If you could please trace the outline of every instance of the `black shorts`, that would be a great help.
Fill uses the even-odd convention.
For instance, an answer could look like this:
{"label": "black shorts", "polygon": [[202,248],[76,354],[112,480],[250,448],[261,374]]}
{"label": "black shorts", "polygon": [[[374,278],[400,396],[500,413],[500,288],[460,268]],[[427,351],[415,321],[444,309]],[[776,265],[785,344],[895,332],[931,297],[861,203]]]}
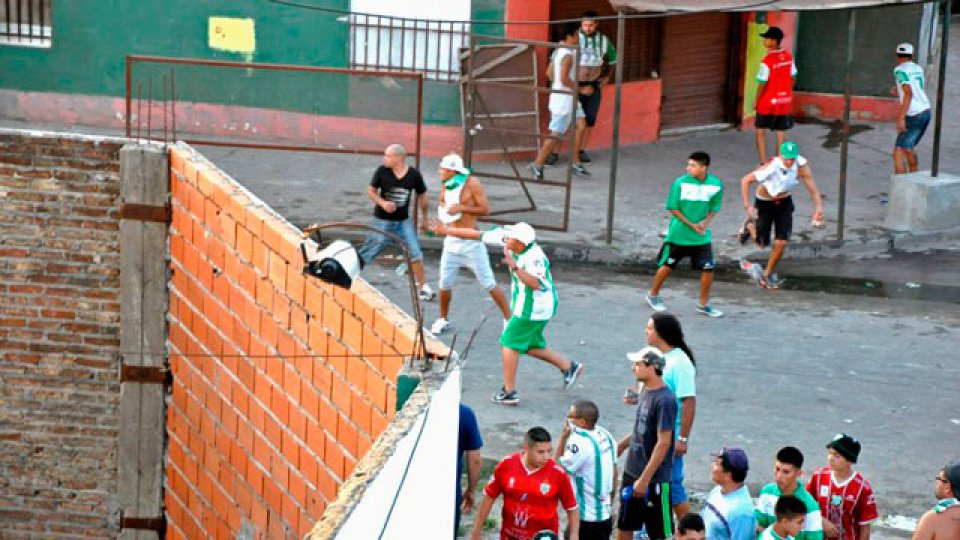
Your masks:
{"label": "black shorts", "polygon": [[774,238],[778,240],[789,240],[792,230],[794,206],[791,195],[781,199],[773,200],[767,200],[755,199],[754,204],[757,210],[758,217],[756,222],[757,242],[761,247],[769,246],[771,229],[775,227]]}
{"label": "black shorts", "polygon": [[[635,531],[645,527],[648,537],[652,540],[658,540],[671,537],[674,530],[673,526],[672,509],[670,503],[670,482],[652,483],[648,489],[647,497],[642,499],[631,496],[626,502],[622,499],[616,527],[622,531]],[[636,478],[624,473],[621,486],[631,485],[635,482]]]}
{"label": "black shorts", "polygon": [[[580,540],[610,540],[613,529],[612,517],[605,520],[597,522],[587,521],[580,521],[579,536]],[[564,538],[569,540],[569,529],[564,531]]]}
{"label": "black shorts", "polygon": [[686,257],[690,257],[692,268],[696,270],[709,271],[713,271],[715,264],[712,253],[712,244],[692,245],[681,245],[665,242],[658,254],[657,259],[657,267],[664,266],[674,269],[681,260]]}
{"label": "black shorts", "polygon": [[776,131],[785,131],[791,129],[794,125],[794,121],[791,115],[771,115],[761,114],[757,113],[755,119],[755,127],[759,129],[768,129]]}
{"label": "black shorts", "polygon": [[585,116],[586,125],[592,128],[595,124],[601,101],[601,90],[599,81],[591,81],[579,83],[579,87],[592,86],[594,90],[590,95],[579,94],[578,97]]}

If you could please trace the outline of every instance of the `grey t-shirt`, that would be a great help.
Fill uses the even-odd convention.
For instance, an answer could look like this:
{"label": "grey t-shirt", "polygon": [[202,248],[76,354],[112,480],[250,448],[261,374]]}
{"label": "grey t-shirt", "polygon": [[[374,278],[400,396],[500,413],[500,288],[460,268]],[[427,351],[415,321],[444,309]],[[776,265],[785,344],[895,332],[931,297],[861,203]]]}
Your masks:
{"label": "grey t-shirt", "polygon": [[[656,390],[643,392],[640,398],[628,454],[624,469],[625,473],[634,477],[640,477],[652,454],[657,441],[659,431],[669,431],[673,432],[677,414],[677,402],[675,396],[665,384],[664,386]],[[674,450],[674,437],[671,436],[670,446],[662,462],[651,479],[651,483],[661,483],[670,481],[672,469],[672,457]]]}

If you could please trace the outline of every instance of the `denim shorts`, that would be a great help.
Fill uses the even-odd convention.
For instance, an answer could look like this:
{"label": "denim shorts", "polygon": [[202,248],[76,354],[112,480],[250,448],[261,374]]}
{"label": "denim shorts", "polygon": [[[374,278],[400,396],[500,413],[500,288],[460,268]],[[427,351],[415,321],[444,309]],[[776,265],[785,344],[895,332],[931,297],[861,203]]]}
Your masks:
{"label": "denim shorts", "polygon": [[684,471],[683,456],[675,456],[672,465],[672,473],[670,483],[670,502],[671,506],[685,502],[689,499],[683,484],[684,478]]}
{"label": "denim shorts", "polygon": [[917,145],[924,134],[929,124],[931,117],[929,109],[915,115],[905,117],[906,131],[897,134],[895,146],[898,148],[911,149]]}
{"label": "denim shorts", "polygon": [[[407,246],[411,260],[419,260],[423,257],[412,219],[408,219],[400,221],[391,221],[378,218],[374,218],[371,226],[379,230],[395,234],[400,237]],[[366,265],[370,263],[387,247],[393,244],[393,240],[384,235],[370,233],[357,251]]]}

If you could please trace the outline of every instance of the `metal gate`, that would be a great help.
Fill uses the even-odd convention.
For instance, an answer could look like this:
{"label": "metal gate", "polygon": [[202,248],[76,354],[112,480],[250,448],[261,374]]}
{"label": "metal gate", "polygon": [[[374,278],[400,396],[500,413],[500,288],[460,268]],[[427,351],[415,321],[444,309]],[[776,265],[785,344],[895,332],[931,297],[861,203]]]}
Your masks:
{"label": "metal gate", "polygon": [[[483,181],[492,212],[482,220],[495,223],[510,223],[525,221],[540,229],[566,231],[569,223],[572,170],[570,166],[575,130],[572,117],[559,162],[566,158],[566,167],[562,178],[556,178],[557,168],[545,167],[545,177],[540,180],[534,179],[526,164],[539,149],[541,140],[554,136],[540,131],[540,96],[551,94],[550,88],[539,86],[538,77],[544,70],[538,68],[562,44],[487,36],[471,35],[470,47],[461,51],[461,98],[465,161],[473,170],[473,175]],[[546,178],[547,172],[553,172],[550,179]]]}

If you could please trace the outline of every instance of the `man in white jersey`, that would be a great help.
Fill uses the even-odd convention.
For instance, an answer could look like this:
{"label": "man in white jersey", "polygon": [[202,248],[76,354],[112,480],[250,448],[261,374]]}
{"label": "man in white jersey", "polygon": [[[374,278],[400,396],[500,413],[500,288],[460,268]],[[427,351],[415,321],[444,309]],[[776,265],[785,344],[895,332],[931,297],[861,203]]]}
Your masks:
{"label": "man in white jersey", "polygon": [[[505,321],[510,317],[509,307],[503,292],[497,285],[490,263],[486,247],[482,242],[449,236],[444,239],[443,251],[440,258],[439,301],[440,316],[431,327],[431,333],[441,334],[449,325],[449,309],[452,298],[452,288],[460,268],[468,267],[499,308]],[[438,202],[437,215],[441,223],[460,228],[476,228],[477,216],[489,214],[489,206],[482,186],[464,165],[461,157],[455,153],[450,153],[441,160],[438,171],[442,182]]]}
{"label": "man in white jersey", "polygon": [[567,359],[546,346],[543,331],[557,310],[558,302],[549,262],[544,252],[536,242],[536,232],[529,224],[522,222],[510,226],[496,227],[482,233],[474,229],[448,227],[437,220],[430,228],[436,234],[476,240],[503,248],[503,262],[510,271],[512,284],[511,291],[511,316],[501,335],[504,386],[490,398],[496,404],[516,406],[520,401],[516,389],[516,375],[520,354],[528,354],[558,368],[561,372],[565,389],[570,388],[585,367],[581,364]]}
{"label": "man in white jersey", "polygon": [[923,69],[912,61],[914,49],[911,43],[900,43],[895,50],[897,64],[893,71],[896,84],[895,90],[900,100],[900,106],[897,119],[897,128],[898,134],[893,152],[895,174],[903,174],[907,172],[916,172],[918,168],[918,159],[914,149],[924,134],[930,121],[930,103],[924,89],[925,80]]}
{"label": "man in white jersey", "polygon": [[607,430],[597,424],[599,416],[598,406],[592,401],[578,400],[571,405],[558,442],[555,459],[570,475],[579,504],[580,514],[579,536],[581,540],[609,540],[612,531],[611,504],[615,490],[614,481],[617,469],[616,446],[613,438]]}
{"label": "man in white jersey", "polygon": [[575,150],[580,148],[585,122],[584,112],[576,97],[579,91],[577,80],[575,56],[579,38],[579,25],[574,21],[561,26],[559,42],[561,46],[556,49],[548,66],[546,75],[551,82],[551,93],[549,99],[549,108],[551,115],[549,126],[550,134],[543,142],[535,161],[528,166],[536,180],[543,180],[543,167],[549,157],[569,128],[572,117],[576,117],[575,149],[572,159],[572,170],[577,175],[590,175],[583,165],[579,153]]}
{"label": "man in white jersey", "polygon": [[[742,200],[748,219],[756,220],[757,244],[761,247],[767,247],[770,243],[771,230],[774,229],[774,242],[765,270],[754,277],[761,288],[778,289],[782,282],[776,274],[775,269],[785,250],[792,231],[794,206],[790,192],[802,182],[810,194],[814,207],[812,226],[820,228],[823,224],[823,211],[821,197],[813,178],[807,159],[800,155],[796,143],[787,140],[780,147],[778,156],[742,178],[741,183]],[[749,196],[749,186],[755,181],[758,185],[752,205]]]}

